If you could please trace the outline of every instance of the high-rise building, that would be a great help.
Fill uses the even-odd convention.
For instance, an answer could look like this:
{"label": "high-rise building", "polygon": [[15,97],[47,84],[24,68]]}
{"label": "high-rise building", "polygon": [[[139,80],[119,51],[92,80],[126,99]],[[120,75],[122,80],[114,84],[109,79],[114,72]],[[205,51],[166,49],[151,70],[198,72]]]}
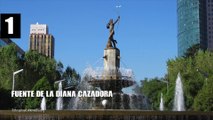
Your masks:
{"label": "high-rise building", "polygon": [[48,26],[45,24],[40,24],[36,23],[38,24],[31,24],[30,27],[30,50],[35,50],[44,55],[48,57],[49,57],[53,58],[54,56],[54,39],[53,35],[49,34],[48,31]]}
{"label": "high-rise building", "polygon": [[186,53],[187,49],[196,44],[200,44],[200,49],[207,50],[205,49],[212,50],[213,50],[213,1],[211,0],[177,0],[177,4],[178,24],[178,57],[182,56]]}
{"label": "high-rise building", "polygon": [[208,25],[207,29],[207,33],[208,45],[208,49],[211,51],[213,51],[213,0],[206,0],[207,4],[206,6],[207,8],[207,27]]}

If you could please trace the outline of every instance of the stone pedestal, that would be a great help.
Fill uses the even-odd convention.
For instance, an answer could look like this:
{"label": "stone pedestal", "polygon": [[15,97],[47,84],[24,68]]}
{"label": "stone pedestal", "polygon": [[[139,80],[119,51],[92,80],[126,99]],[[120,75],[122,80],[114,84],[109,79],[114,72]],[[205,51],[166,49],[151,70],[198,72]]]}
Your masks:
{"label": "stone pedestal", "polygon": [[104,69],[103,76],[105,80],[115,80],[120,78],[121,76],[120,71],[119,73],[120,63],[120,50],[117,48],[106,48],[104,51]]}

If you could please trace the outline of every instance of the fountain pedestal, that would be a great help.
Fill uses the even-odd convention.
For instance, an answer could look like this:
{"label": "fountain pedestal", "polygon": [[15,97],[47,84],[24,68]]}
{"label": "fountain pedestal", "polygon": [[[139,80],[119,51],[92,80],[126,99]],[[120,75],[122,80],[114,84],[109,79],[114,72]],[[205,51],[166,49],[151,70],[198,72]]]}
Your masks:
{"label": "fountain pedestal", "polygon": [[101,76],[97,76],[96,78],[92,78],[92,80],[88,82],[93,86],[102,88],[100,89],[103,90],[110,90],[114,93],[122,93],[122,88],[128,87],[133,85],[135,82],[131,80],[130,79],[130,78],[126,76],[122,76],[121,72],[119,71],[120,65],[120,51],[118,48],[108,47],[104,49],[104,70]]}
{"label": "fountain pedestal", "polygon": [[114,48],[110,47],[108,49],[107,47],[104,51],[104,69],[103,76],[102,74],[103,79],[108,80],[115,80],[120,78],[121,77],[121,73],[119,72],[120,64],[120,50],[118,48]]}
{"label": "fountain pedestal", "polygon": [[[101,90],[105,90],[112,91],[113,93],[113,98],[103,98],[103,99],[108,101],[104,107],[104,108],[111,109],[127,109],[131,108],[129,106],[130,99],[128,95],[123,94],[122,89],[123,88],[131,86],[136,83],[132,80],[132,78],[126,76],[122,76],[122,74],[120,71],[120,50],[117,48],[111,46],[107,46],[104,51],[104,68],[103,73],[99,76],[94,77],[89,81],[88,81],[91,85],[95,87],[99,87]],[[100,102],[101,103],[97,98],[95,106],[99,106]]]}

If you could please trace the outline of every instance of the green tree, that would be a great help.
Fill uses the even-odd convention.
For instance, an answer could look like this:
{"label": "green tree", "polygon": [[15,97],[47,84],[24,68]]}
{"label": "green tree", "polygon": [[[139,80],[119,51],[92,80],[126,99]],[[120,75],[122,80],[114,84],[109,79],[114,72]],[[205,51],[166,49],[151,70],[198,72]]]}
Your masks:
{"label": "green tree", "polygon": [[[37,81],[37,82],[34,86],[32,90],[35,91],[48,91],[53,90],[52,86],[49,82],[47,78],[48,77],[42,77],[41,79]],[[30,97],[32,98],[27,98],[26,103],[26,104],[25,108],[30,109],[40,108],[41,99],[43,98],[34,97]],[[51,108],[53,109],[55,107],[54,100],[51,96],[50,98],[48,98],[46,99],[47,107],[48,108],[50,109]]]}
{"label": "green tree", "polygon": [[[47,77],[47,78],[50,83],[50,84],[54,84],[54,82],[56,79],[56,61],[54,59],[50,58],[38,53],[37,51],[29,51],[25,54],[24,58],[23,67],[24,68],[22,80],[21,80],[17,83],[19,87],[19,89],[23,89],[27,90],[32,89],[32,88],[38,80],[42,78],[43,76]],[[24,83],[24,87],[23,85]]]}
{"label": "green tree", "polygon": [[[187,110],[194,110],[195,108],[195,99],[199,94],[203,94],[205,92],[200,93],[200,90],[203,89],[203,86],[206,78],[209,78],[205,75],[208,74],[208,76],[209,76],[213,75],[213,55],[211,52],[205,51],[206,52],[199,50],[192,58],[191,56],[183,58],[178,58],[171,60],[170,59],[167,63],[168,69],[168,77],[170,84],[170,90],[172,89],[174,95],[174,91],[175,81],[177,77],[178,72],[182,73],[181,74],[183,85],[184,94],[185,100],[185,105]],[[171,106],[171,104],[173,101],[173,99],[166,99],[165,101],[165,105],[167,106]],[[171,95],[173,94],[169,94],[165,97],[168,98],[172,98]]]}
{"label": "green tree", "polygon": [[58,63],[57,61],[56,70],[56,80],[58,80],[62,79],[63,73],[63,69],[64,67],[62,62],[60,60]]}
{"label": "green tree", "polygon": [[148,98],[152,107],[152,109],[157,110],[159,110],[160,94],[162,93],[166,93],[166,84],[163,82],[161,82],[165,79],[161,78],[160,79],[156,77],[157,78],[151,79],[147,79],[146,77],[144,81],[143,79],[141,82],[142,86],[141,84],[142,87],[141,90],[144,95]]}
{"label": "green tree", "polygon": [[200,48],[200,44],[196,44],[194,45],[188,49],[187,50],[185,54],[184,53],[184,57],[187,57],[185,58],[190,57],[194,57],[196,55]]}
{"label": "green tree", "polygon": [[[68,84],[69,83],[79,83],[80,79],[80,75],[78,74],[74,68],[69,67],[68,66],[66,71],[64,73],[63,69],[63,65],[59,60],[58,64],[55,59],[47,57],[46,56],[41,54],[36,51],[30,51],[26,52],[22,58],[17,57],[17,52],[15,44],[11,44],[0,48],[0,87],[1,93],[0,91],[0,96],[10,96],[10,91],[12,87],[12,82],[13,72],[18,70],[22,68],[24,70],[22,73],[15,76],[16,78],[15,90],[33,90],[40,90],[40,87],[37,88],[36,86],[45,86],[44,88],[48,88],[49,91],[53,89],[54,83],[57,80],[61,79],[66,78]],[[11,108],[11,106],[14,108],[37,108],[40,100],[40,98],[30,98],[26,100],[25,98],[11,98],[13,99],[8,99],[8,101],[12,100],[11,104],[8,104],[6,100],[4,99],[0,99],[1,103],[0,106],[2,109],[5,108]],[[48,98],[50,104],[48,104],[50,108],[54,108],[53,102],[53,98]],[[51,89],[49,89],[48,85],[49,85]],[[32,102],[29,101],[32,100]]]}
{"label": "green tree", "polygon": [[[38,81],[40,79],[44,77],[47,78],[48,82],[50,83],[51,87],[53,87],[55,79],[56,73],[56,61],[53,59],[47,57],[35,51],[27,51],[23,57],[23,58],[19,64],[24,70],[19,78],[20,79],[16,79],[16,90],[31,90]],[[27,103],[26,102],[27,99],[23,98],[14,98],[15,106],[14,108],[24,108]]]}
{"label": "green tree", "polygon": [[71,86],[76,87],[79,83],[81,78],[79,74],[77,73],[75,69],[73,69],[69,66],[67,66],[67,67],[63,74],[63,78],[67,81],[65,81],[65,86]]}
{"label": "green tree", "polygon": [[213,76],[211,77],[209,78],[211,79],[206,79],[206,80],[202,88],[198,93],[198,94],[195,99],[194,106],[194,110],[201,111],[213,111],[213,86],[212,88],[213,84]]}
{"label": "green tree", "polygon": [[[18,70],[20,68],[19,63],[20,62],[18,57],[17,54],[16,48],[15,44],[10,44],[10,45],[3,47],[0,48],[0,88],[6,89],[8,90],[12,89],[12,80],[13,72]],[[18,80],[18,78],[15,79]]]}

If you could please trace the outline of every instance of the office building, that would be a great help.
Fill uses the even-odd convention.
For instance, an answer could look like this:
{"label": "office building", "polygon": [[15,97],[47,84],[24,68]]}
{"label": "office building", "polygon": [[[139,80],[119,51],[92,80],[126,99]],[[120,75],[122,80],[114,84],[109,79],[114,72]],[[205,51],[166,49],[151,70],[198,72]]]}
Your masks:
{"label": "office building", "polygon": [[25,53],[19,46],[10,39],[8,38],[0,38],[0,48],[6,46],[10,44],[15,44],[17,52],[18,57],[21,58],[22,58],[22,57]]}
{"label": "office building", "polygon": [[45,24],[40,24],[36,23],[38,24],[31,24],[30,27],[30,50],[34,50],[37,51],[42,54],[48,57],[53,58],[54,56],[54,39],[53,35],[52,35],[48,33],[48,26]]}
{"label": "office building", "polygon": [[178,36],[177,34],[178,40],[178,55],[179,57],[184,56],[185,52],[186,54],[187,49],[196,44],[200,44],[200,49],[206,50],[207,49],[212,51],[213,49],[213,1],[211,0],[177,0],[177,4],[178,24]]}
{"label": "office building", "polygon": [[206,0],[207,4],[206,6],[207,8],[207,33],[208,45],[208,49],[211,51],[213,51],[213,0]]}

